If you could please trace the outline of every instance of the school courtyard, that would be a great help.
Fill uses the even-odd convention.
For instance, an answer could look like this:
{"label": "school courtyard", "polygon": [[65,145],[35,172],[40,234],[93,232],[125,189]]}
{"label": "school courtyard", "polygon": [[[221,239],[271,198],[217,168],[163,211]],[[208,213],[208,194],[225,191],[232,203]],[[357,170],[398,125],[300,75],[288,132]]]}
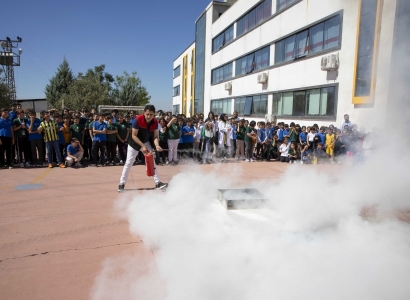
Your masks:
{"label": "school courtyard", "polygon": [[[122,166],[103,167],[98,168],[66,169],[53,168],[0,170],[1,181],[0,190],[0,299],[32,299],[89,299],[94,281],[100,272],[105,259],[137,254],[148,262],[155,261],[155,253],[145,245],[143,240],[131,234],[128,228],[128,222],[123,213],[114,207],[119,197],[134,198],[143,193],[162,193],[166,198],[166,191],[145,190],[153,187],[153,180],[145,175],[145,165],[133,166],[124,194],[117,193],[118,182],[122,171]],[[175,174],[194,168],[203,172],[216,172],[220,175],[232,176],[233,170],[242,170],[236,178],[239,187],[245,187],[241,183],[257,180],[268,176],[274,180],[279,178],[288,168],[297,167],[315,168],[320,172],[332,173],[346,166],[326,165],[295,166],[286,163],[272,162],[239,163],[233,160],[224,164],[198,165],[158,166],[162,182],[169,182]],[[143,276],[142,272],[134,276]]]}

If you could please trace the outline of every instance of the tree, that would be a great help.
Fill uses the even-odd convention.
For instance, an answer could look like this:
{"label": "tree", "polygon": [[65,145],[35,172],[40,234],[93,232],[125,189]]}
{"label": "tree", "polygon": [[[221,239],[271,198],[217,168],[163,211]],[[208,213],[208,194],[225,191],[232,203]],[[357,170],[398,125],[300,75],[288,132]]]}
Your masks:
{"label": "tree", "polygon": [[51,78],[49,83],[46,87],[45,91],[47,104],[51,107],[61,107],[62,103],[61,100],[67,96],[69,92],[69,87],[73,80],[74,76],[65,57],[63,61],[60,65],[55,75]]}
{"label": "tree", "polygon": [[145,86],[142,85],[141,80],[135,71],[130,75],[124,71],[124,76],[116,76],[116,83],[115,81],[116,89],[114,90],[115,100],[115,104],[121,106],[144,106],[149,103],[151,97],[148,92]]}
{"label": "tree", "polygon": [[79,73],[77,77],[72,81],[68,88],[68,93],[63,96],[65,106],[74,108],[78,108],[82,106],[85,106],[89,108],[96,108],[100,105],[109,105],[113,104],[113,90],[111,84],[114,80],[114,78],[111,74],[104,72],[105,68],[105,65],[101,65],[88,70],[85,75],[83,73]]}
{"label": "tree", "polygon": [[8,87],[6,83],[5,78],[2,73],[4,72],[2,71],[4,70],[0,69],[0,108],[6,108],[8,109],[11,102],[11,98],[10,96]]}

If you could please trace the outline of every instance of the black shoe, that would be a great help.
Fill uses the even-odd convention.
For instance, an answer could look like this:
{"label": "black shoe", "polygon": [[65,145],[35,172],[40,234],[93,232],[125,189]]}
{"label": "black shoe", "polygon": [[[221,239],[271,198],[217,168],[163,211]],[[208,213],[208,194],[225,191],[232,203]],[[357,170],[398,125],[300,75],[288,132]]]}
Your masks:
{"label": "black shoe", "polygon": [[123,192],[124,190],[125,185],[124,184],[120,184],[118,188],[118,192]]}
{"label": "black shoe", "polygon": [[155,189],[163,189],[167,187],[169,185],[166,183],[159,182],[158,185],[157,183]]}

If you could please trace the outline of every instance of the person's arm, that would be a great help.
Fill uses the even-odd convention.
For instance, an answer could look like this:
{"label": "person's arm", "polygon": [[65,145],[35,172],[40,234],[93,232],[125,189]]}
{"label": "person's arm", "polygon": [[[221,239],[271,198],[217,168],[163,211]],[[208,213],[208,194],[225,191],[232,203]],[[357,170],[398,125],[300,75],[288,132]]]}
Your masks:
{"label": "person's arm", "polygon": [[[41,134],[41,133],[43,129],[41,125],[37,128],[37,133]],[[31,126],[32,128],[32,125]]]}
{"label": "person's arm", "polygon": [[154,144],[156,151],[161,152],[164,150],[160,147],[159,142],[159,131],[160,130],[156,129],[154,131]]}
{"label": "person's arm", "polygon": [[13,125],[12,130],[12,131],[16,131],[23,127],[22,124],[18,125],[16,124],[18,123],[14,122],[13,123],[12,127]]}
{"label": "person's arm", "polygon": [[79,150],[80,152],[84,152],[84,150],[81,144],[79,143],[78,145],[80,149]]}

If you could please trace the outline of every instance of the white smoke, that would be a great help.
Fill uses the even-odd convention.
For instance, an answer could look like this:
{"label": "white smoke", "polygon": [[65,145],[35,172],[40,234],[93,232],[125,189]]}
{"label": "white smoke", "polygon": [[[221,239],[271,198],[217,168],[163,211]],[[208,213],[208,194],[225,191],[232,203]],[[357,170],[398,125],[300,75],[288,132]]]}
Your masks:
{"label": "white smoke", "polygon": [[[246,181],[246,175],[236,176],[233,168],[227,167],[212,174],[202,174],[198,168],[174,176],[166,193],[146,192],[125,205],[131,232],[143,239],[148,252],[152,249],[155,259],[143,257],[122,257],[105,262],[101,274],[96,278],[92,299],[167,299],[172,300],[197,299],[386,299],[408,299],[410,288],[408,283],[410,272],[410,224],[399,221],[395,215],[397,211],[410,212],[409,196],[410,184],[409,160],[405,158],[398,163],[387,161],[385,153],[360,166],[324,166],[319,173],[315,166],[291,165],[286,173],[279,176],[262,175],[260,180],[253,182]],[[257,188],[269,199],[264,209],[228,211],[217,201],[216,190],[220,188]],[[373,213],[366,218],[362,217],[364,208],[372,208]]]}

